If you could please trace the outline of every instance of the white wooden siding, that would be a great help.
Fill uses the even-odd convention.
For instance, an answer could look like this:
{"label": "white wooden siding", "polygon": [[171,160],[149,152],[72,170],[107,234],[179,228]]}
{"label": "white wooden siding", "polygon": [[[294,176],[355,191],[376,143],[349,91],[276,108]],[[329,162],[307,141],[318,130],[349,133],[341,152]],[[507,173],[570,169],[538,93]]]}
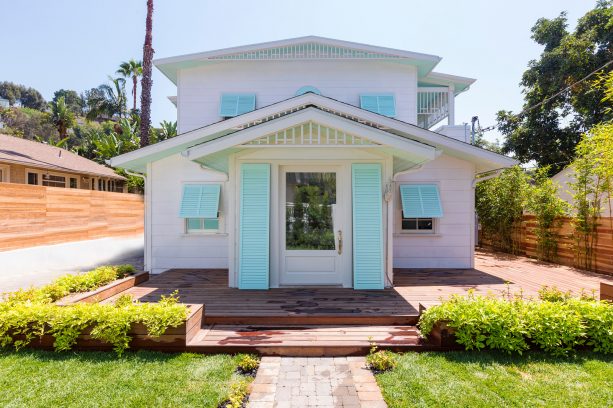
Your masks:
{"label": "white wooden siding", "polygon": [[296,91],[303,86],[310,85],[319,89],[323,95],[359,107],[359,95],[363,93],[391,93],[395,95],[397,119],[411,123],[417,123],[416,103],[417,87],[417,75],[415,67],[390,62],[374,61],[241,61],[239,62],[223,62],[202,67],[187,69],[179,71],[177,87],[178,93],[178,131],[182,133],[221,120],[218,113],[221,94],[245,92],[256,94],[256,108],[263,107],[295,96]]}
{"label": "white wooden siding", "polygon": [[222,185],[221,194],[220,210],[222,221],[227,233],[227,206],[228,188],[223,175],[203,169],[197,164],[190,161],[177,154],[153,163],[150,176],[152,185],[151,216],[151,273],[158,273],[174,268],[228,268],[228,239],[227,234],[185,234],[184,219],[179,217],[179,211],[183,184],[187,182],[217,182]]}
{"label": "white wooden siding", "polygon": [[[394,268],[471,268],[474,251],[472,236],[473,232],[474,207],[472,181],[474,177],[474,167],[471,163],[443,155],[431,162],[424,165],[421,170],[399,176],[395,184],[394,199],[395,216],[394,251]],[[436,230],[434,235],[416,234],[410,235],[402,232],[400,227],[401,207],[398,184],[407,183],[433,183],[438,184],[443,208],[443,217],[436,221]]]}

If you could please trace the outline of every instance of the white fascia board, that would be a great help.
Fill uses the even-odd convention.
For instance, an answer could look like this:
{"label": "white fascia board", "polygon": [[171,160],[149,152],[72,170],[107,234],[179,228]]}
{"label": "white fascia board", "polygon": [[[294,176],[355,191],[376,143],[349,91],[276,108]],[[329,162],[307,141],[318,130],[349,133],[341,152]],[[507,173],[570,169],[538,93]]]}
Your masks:
{"label": "white fascia board", "polygon": [[455,96],[469,89],[470,85],[476,82],[476,79],[472,78],[453,75],[435,72],[431,72],[421,80],[425,82],[429,82],[441,85],[447,85],[445,86],[453,85],[456,91]]}
{"label": "white fascia board", "polygon": [[[158,143],[112,158],[109,163],[114,167],[129,167],[125,165],[132,161],[141,159],[175,149],[185,150],[229,129],[236,128],[287,111],[305,106],[312,105],[362,119],[369,122],[376,123],[386,128],[393,129],[406,134],[408,138],[402,138],[403,142],[418,139],[415,141],[434,145],[445,150],[458,152],[476,159],[480,159],[495,163],[502,167],[508,167],[518,164],[516,160],[422,128],[417,126],[362,109],[358,107],[341,102],[322,96],[311,93],[307,93],[284,101],[273,104],[245,114],[211,124],[185,133]],[[364,127],[374,129],[368,126]]]}
{"label": "white fascia board", "polygon": [[438,63],[442,58],[435,55],[408,51],[359,43],[352,42],[317,36],[307,36],[268,42],[258,43],[203,52],[187,54],[171,57],[157,59],[152,62],[157,66],[196,60],[203,60],[228,55],[255,51],[265,49],[296,45],[311,42],[340,47],[353,48],[370,52],[386,54],[406,58],[433,62]]}
{"label": "white fascia board", "polygon": [[361,124],[315,108],[311,107],[305,109],[271,121],[266,123],[238,131],[230,135],[195,146],[182,153],[187,159],[194,160],[207,155],[248,142],[259,137],[278,132],[310,121],[327,127],[341,129],[346,132],[356,134],[378,143],[403,151],[408,152],[425,160],[433,160],[436,156],[436,149],[430,146]]}

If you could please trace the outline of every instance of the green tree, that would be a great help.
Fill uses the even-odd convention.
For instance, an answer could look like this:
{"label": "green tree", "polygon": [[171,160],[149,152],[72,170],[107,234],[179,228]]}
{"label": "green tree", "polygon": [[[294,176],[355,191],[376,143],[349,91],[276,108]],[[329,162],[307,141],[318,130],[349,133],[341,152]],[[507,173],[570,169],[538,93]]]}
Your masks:
{"label": "green tree", "polygon": [[60,139],[67,138],[68,134],[68,130],[75,125],[75,117],[73,112],[66,105],[64,97],[60,96],[56,101],[50,103],[51,109],[51,120],[56,127],[58,131]]}
{"label": "green tree", "polygon": [[84,114],[85,102],[81,96],[74,90],[70,90],[60,89],[54,93],[53,102],[57,102],[60,97],[64,97],[65,103],[67,107],[74,115],[81,116]]}
{"label": "green tree", "polygon": [[518,235],[529,191],[529,178],[520,166],[516,166],[503,171],[500,176],[478,183],[476,189],[476,209],[481,227],[482,237],[486,238],[496,248],[507,252],[516,253],[519,249]]}
{"label": "green tree", "polygon": [[131,78],[132,80],[133,111],[136,111],[137,107],[137,93],[138,79],[142,76],[143,70],[141,61],[135,61],[134,59],[128,60],[130,61],[120,63],[120,68],[115,72],[121,75],[125,78]]}
{"label": "green tree", "polygon": [[155,135],[155,140],[152,142],[157,142],[165,140],[177,136],[177,121],[167,121],[163,120],[165,121],[160,122],[160,128],[155,130],[156,131],[152,133]]}
{"label": "green tree", "polygon": [[[584,77],[613,59],[613,3],[609,0],[599,0],[595,8],[580,18],[574,32],[568,32],[566,12],[553,19],[540,18],[532,28],[532,39],[545,48],[538,60],[530,61],[520,83],[524,90],[524,113],[519,117],[508,111],[499,111],[497,117],[499,129],[506,138],[502,147],[503,153],[512,154],[524,163],[535,161],[540,167],[549,166],[550,174],[556,173],[571,162],[575,153],[574,149],[583,134],[594,125],[611,119],[611,111],[607,109],[607,101],[603,102],[604,88],[593,88],[588,80],[573,86],[567,91],[545,103],[537,105]],[[611,71],[613,65],[609,65],[605,71]]]}
{"label": "green tree", "polygon": [[125,92],[125,80],[122,78],[115,78],[109,77],[110,84],[104,84],[85,92],[85,98],[87,109],[86,118],[89,120],[106,120],[116,118],[124,118],[126,111],[126,104],[127,98]]}
{"label": "green tree", "polygon": [[0,109],[0,119],[3,123],[2,133],[26,138],[31,140],[38,136],[46,141],[57,137],[57,131],[55,125],[51,122],[49,113],[34,109],[28,108],[21,108],[11,107],[13,108]]}
{"label": "green tree", "polygon": [[18,84],[6,81],[0,83],[0,97],[8,100],[10,105],[13,106],[18,103],[23,107],[44,111],[47,107],[47,103],[39,92],[33,88]]}

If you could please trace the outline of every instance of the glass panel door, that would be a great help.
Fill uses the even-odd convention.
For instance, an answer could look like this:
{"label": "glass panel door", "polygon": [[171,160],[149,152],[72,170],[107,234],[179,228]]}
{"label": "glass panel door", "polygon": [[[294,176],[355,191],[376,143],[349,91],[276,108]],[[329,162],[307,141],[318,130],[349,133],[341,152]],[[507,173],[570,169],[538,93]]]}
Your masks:
{"label": "glass panel door", "polygon": [[335,250],[335,239],[333,213],[336,202],[336,172],[286,172],[286,190],[286,250]]}

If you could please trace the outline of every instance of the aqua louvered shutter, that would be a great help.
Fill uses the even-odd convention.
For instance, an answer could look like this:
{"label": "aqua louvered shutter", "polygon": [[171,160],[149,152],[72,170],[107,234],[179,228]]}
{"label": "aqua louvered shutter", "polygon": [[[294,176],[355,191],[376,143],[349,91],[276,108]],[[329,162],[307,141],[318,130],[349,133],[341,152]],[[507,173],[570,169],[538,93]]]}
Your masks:
{"label": "aqua louvered shutter", "polygon": [[187,218],[218,218],[218,213],[221,184],[187,184],[183,186],[183,191],[180,210],[180,217]]}
{"label": "aqua louvered shutter", "polygon": [[240,214],[239,237],[239,289],[269,289],[269,223],[270,201],[270,164],[242,164],[240,172]]}
{"label": "aqua louvered shutter", "polygon": [[220,107],[220,116],[225,117],[233,117],[255,110],[255,94],[223,94],[221,98]]}
{"label": "aqua louvered shutter", "polygon": [[387,116],[392,117],[396,116],[395,103],[395,99],[394,95],[388,94],[370,94],[366,95],[360,95],[360,104],[361,108],[369,111],[381,114]]}
{"label": "aqua louvered shutter", "polygon": [[404,218],[439,218],[443,216],[443,212],[439,193],[438,186],[434,184],[410,184],[410,185],[400,185],[400,191],[403,213]]}
{"label": "aqua louvered shutter", "polygon": [[354,289],[384,289],[383,228],[382,211],[382,177],[380,164],[352,164],[353,229],[353,261]]}

